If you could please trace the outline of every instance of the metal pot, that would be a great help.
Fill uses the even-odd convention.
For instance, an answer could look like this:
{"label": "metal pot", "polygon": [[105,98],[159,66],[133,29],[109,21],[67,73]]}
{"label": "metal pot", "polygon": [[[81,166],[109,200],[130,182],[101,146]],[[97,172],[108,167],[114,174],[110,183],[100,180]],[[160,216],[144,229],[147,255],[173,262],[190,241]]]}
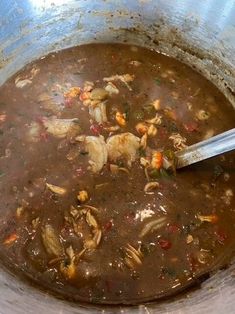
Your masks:
{"label": "metal pot", "polygon": [[[0,7],[0,86],[8,78],[26,64],[50,52],[68,47],[91,42],[119,42],[132,43],[152,48],[181,60],[200,72],[218,86],[230,101],[235,105],[235,0],[206,0],[202,1],[186,0],[91,0],[1,0]],[[203,283],[200,289],[196,289],[173,299],[150,304],[133,307],[99,308],[86,305],[79,305],[60,300],[21,281],[2,267],[0,269],[0,312],[5,314],[26,313],[68,314],[73,313],[197,313],[234,313],[235,299],[235,280],[234,273],[235,267],[233,263],[228,269],[219,271]]]}

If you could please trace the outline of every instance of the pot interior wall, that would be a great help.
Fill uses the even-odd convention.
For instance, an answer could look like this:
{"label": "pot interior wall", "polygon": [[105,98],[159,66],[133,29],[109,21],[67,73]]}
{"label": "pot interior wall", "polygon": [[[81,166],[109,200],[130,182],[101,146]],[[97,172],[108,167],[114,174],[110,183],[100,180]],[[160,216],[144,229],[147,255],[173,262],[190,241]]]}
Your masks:
{"label": "pot interior wall", "polygon": [[[135,44],[152,48],[181,60],[194,68],[216,84],[235,106],[235,0],[206,0],[199,2],[188,0],[138,0],[121,1],[109,0],[104,1],[98,0],[91,1],[81,0],[56,0],[52,1],[44,0],[1,0],[0,9],[0,85],[26,64],[53,51],[90,42],[121,42]],[[121,309],[125,313],[222,313],[220,312],[233,313],[235,302],[233,297],[235,290],[234,267],[232,264],[228,269],[221,271],[202,284],[201,288],[171,300],[149,305],[130,308],[92,308],[88,306],[80,306],[56,299],[49,295],[25,284],[3,269],[0,270],[0,305],[5,314],[18,313],[41,313],[45,311],[49,314],[58,313],[119,313]]]}

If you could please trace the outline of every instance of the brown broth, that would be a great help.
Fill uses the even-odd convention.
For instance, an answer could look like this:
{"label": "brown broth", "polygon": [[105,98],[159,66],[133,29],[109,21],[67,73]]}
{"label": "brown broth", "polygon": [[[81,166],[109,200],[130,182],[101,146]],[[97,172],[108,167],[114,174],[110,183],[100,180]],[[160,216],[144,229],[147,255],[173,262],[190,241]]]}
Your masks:
{"label": "brown broth", "polygon": [[[18,274],[51,291],[73,300],[100,303],[135,303],[169,296],[195,282],[198,277],[222,266],[229,261],[231,247],[234,243],[235,220],[233,191],[235,180],[235,159],[232,153],[208,160],[174,173],[163,168],[161,161],[166,149],[174,151],[234,127],[235,113],[230,103],[210,82],[184,64],[147,49],[125,45],[109,44],[90,44],[52,54],[27,66],[4,84],[0,89],[0,191],[1,195],[0,214],[0,255],[3,263]],[[154,118],[157,114],[158,121],[143,123],[148,130],[147,148],[138,147],[132,165],[127,152],[115,161],[109,156],[100,171],[93,172],[86,140],[77,136],[104,136],[105,141],[111,136],[128,132],[132,133],[138,141],[143,135],[135,129],[137,124]],[[79,119],[72,122],[74,129],[62,132],[47,127],[55,117],[59,119]],[[107,113],[107,122],[100,111],[94,119],[89,113],[89,108],[97,108],[103,100]],[[151,165],[153,150],[158,152],[159,164],[148,168],[140,164],[140,157],[145,158]],[[146,172],[150,175],[150,182],[156,182],[153,190],[144,192],[147,183]],[[118,93],[109,94],[103,90],[108,84]],[[78,191],[87,191],[88,198],[83,192],[84,202],[78,200]],[[96,88],[103,88],[97,92],[102,100],[89,93]],[[107,129],[114,126],[120,128],[112,133]],[[95,86],[87,84],[84,91],[84,81],[91,81]],[[99,159],[102,154],[100,149],[94,156]],[[114,145],[115,154],[119,147]],[[56,185],[59,189],[46,184]],[[128,142],[128,149],[133,145]],[[94,206],[97,210],[87,206]]]}

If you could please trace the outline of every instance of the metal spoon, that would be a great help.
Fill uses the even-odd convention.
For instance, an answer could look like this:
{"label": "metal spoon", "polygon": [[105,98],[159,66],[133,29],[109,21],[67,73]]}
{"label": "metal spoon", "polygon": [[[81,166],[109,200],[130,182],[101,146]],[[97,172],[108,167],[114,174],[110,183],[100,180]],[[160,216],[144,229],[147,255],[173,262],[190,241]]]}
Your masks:
{"label": "metal spoon", "polygon": [[180,151],[175,153],[177,160],[176,166],[178,169],[198,162],[221,154],[235,149],[235,128],[220,134],[198,143],[188,147]]}

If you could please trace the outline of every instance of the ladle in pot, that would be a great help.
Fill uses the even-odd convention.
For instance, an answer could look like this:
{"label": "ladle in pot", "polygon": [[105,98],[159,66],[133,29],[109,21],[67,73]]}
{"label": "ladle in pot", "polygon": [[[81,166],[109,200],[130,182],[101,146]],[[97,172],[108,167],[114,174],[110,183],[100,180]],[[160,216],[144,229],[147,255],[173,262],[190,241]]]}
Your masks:
{"label": "ladle in pot", "polygon": [[210,158],[224,153],[235,149],[235,128],[200,142],[190,146],[180,151],[175,153],[177,160],[176,168],[178,169],[201,161]]}

